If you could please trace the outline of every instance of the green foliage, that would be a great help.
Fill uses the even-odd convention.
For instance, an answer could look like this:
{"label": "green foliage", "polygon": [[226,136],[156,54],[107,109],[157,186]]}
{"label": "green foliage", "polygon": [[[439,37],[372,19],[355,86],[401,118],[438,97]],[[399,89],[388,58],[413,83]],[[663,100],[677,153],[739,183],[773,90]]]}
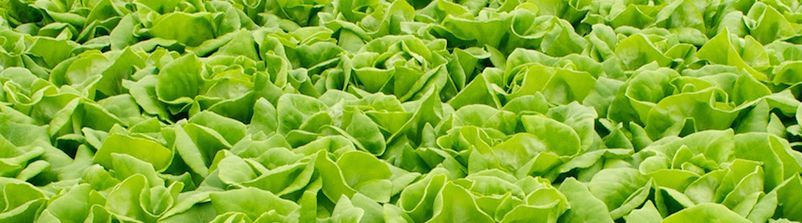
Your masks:
{"label": "green foliage", "polygon": [[0,0],[0,222],[656,222],[802,222],[802,4],[792,0],[697,1],[693,0],[429,0]]}

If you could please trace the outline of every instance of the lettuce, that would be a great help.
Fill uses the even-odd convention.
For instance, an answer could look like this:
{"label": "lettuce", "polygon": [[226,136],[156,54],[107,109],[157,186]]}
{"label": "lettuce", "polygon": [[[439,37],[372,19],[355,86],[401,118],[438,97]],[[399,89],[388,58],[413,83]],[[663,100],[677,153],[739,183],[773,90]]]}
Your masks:
{"label": "lettuce", "polygon": [[802,8],[796,1],[586,0],[432,0],[209,0],[134,0],[130,1],[0,0],[0,222],[699,222],[802,222]]}

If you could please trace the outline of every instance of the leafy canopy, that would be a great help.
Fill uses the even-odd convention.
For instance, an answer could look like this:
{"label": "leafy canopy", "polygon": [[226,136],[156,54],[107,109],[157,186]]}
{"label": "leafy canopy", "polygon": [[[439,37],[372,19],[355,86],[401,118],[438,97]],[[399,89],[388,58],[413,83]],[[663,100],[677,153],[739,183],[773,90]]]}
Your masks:
{"label": "leafy canopy", "polygon": [[802,4],[794,0],[605,0],[80,0],[0,0],[0,222],[639,222],[802,222]]}

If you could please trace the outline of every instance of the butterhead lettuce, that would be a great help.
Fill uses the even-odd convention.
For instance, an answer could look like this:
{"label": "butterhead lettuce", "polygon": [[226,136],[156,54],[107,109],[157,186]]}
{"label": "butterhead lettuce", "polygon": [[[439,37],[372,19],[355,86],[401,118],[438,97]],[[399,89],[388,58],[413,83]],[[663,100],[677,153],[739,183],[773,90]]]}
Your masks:
{"label": "butterhead lettuce", "polygon": [[566,222],[802,222],[802,8],[797,0],[713,1],[709,0],[183,0],[0,0],[0,222]]}

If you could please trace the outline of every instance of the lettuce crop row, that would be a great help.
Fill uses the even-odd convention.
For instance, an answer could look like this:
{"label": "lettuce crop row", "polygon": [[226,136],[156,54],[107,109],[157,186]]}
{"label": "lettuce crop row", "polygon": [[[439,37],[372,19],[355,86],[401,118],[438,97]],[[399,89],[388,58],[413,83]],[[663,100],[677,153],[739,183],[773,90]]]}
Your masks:
{"label": "lettuce crop row", "polygon": [[0,222],[581,222],[802,222],[802,10],[798,0],[180,0],[0,0]]}

